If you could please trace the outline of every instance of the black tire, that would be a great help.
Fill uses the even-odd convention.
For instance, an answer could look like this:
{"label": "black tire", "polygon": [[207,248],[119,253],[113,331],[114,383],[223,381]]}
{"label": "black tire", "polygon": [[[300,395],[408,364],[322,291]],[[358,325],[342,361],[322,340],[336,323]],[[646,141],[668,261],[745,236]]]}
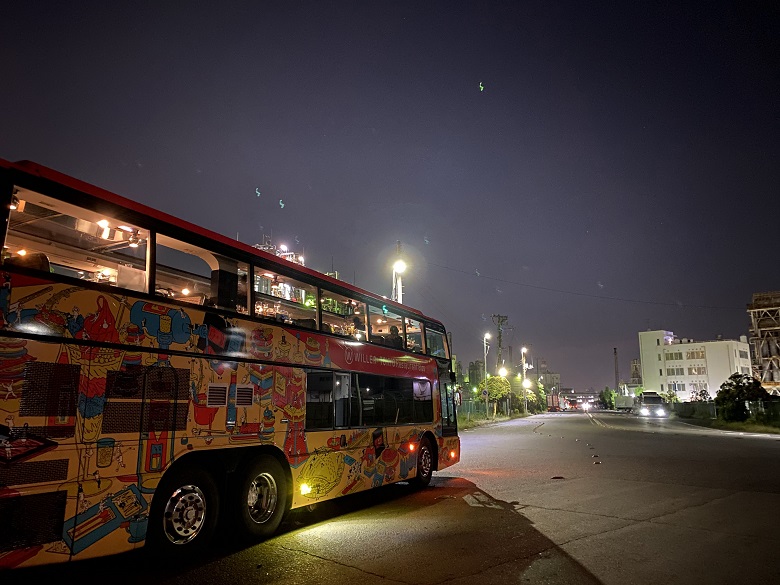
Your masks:
{"label": "black tire", "polygon": [[156,491],[152,503],[147,533],[147,543],[152,553],[167,556],[187,556],[201,553],[207,548],[215,533],[220,511],[219,493],[212,475],[202,468],[193,466],[185,466],[173,470],[163,477]]}
{"label": "black tire", "polygon": [[428,438],[423,438],[420,444],[417,457],[416,474],[412,481],[413,485],[418,488],[424,488],[428,486],[431,480],[433,471],[433,450]]}
{"label": "black tire", "polygon": [[287,479],[281,464],[272,455],[260,455],[251,461],[242,471],[232,498],[234,510],[233,516],[237,529],[247,538],[255,541],[271,537],[277,530],[289,509]]}

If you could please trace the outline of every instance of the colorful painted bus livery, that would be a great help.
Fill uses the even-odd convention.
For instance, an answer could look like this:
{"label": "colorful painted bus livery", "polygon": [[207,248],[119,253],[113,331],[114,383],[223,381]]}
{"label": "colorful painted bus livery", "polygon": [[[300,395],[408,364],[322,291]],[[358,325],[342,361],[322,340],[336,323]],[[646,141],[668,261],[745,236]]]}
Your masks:
{"label": "colorful painted bus livery", "polygon": [[[172,556],[202,551],[221,522],[238,537],[260,539],[273,535],[288,510],[400,481],[428,485],[432,472],[458,462],[460,455],[449,349],[443,325],[415,310],[74,179],[33,163],[0,161],[0,196],[5,222],[0,297],[0,569],[104,556],[144,546]],[[401,331],[401,347],[389,342],[391,326]]]}

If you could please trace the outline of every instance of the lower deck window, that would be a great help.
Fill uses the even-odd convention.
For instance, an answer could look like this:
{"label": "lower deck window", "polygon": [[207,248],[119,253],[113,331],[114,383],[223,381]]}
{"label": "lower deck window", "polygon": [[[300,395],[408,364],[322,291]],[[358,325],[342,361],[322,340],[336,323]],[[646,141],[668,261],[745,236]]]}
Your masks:
{"label": "lower deck window", "polygon": [[433,422],[433,401],[431,384],[428,380],[382,376],[368,374],[313,371],[307,373],[306,430],[423,423]]}

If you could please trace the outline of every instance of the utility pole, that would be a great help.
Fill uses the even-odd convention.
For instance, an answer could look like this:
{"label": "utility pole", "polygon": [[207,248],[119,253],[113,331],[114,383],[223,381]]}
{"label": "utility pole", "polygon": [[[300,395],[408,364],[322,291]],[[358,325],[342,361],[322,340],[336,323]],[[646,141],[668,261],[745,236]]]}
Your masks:
{"label": "utility pole", "polygon": [[509,317],[495,314],[491,316],[494,323],[497,327],[498,333],[498,340],[497,363],[496,370],[500,369],[502,365],[502,338],[503,326]]}
{"label": "utility pole", "polygon": [[614,356],[615,379],[615,392],[619,394],[619,374],[618,363],[617,348],[613,348]]}

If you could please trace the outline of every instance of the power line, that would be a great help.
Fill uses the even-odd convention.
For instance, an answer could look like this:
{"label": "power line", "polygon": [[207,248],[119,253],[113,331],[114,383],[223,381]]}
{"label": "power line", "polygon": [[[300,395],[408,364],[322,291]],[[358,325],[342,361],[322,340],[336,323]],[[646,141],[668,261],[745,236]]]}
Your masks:
{"label": "power line", "polygon": [[732,307],[688,304],[672,302],[653,301],[600,295],[528,284],[501,278],[488,276],[480,273],[477,277],[471,272],[429,262],[430,265],[446,270],[485,279],[528,288],[545,291],[597,299],[632,303],[687,308],[707,309],[730,310],[744,310],[744,307]]}

